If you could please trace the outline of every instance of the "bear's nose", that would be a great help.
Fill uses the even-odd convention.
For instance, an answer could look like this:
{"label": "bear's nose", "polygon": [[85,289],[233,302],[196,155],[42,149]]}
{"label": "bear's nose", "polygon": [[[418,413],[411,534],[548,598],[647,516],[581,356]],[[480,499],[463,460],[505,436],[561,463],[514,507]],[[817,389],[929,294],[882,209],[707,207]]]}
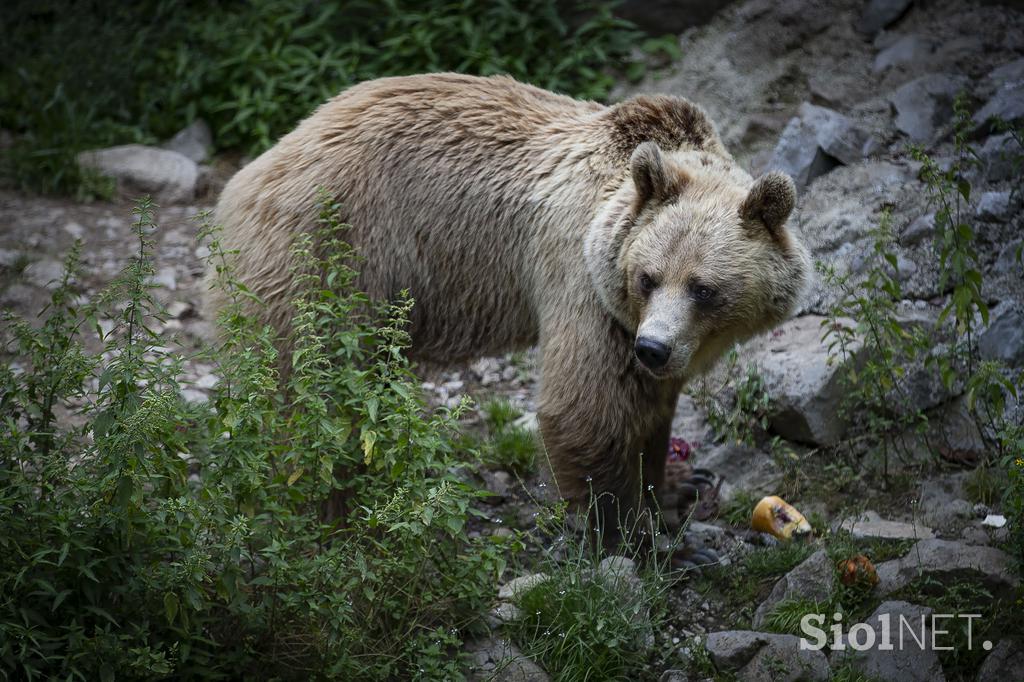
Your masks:
{"label": "bear's nose", "polygon": [[656,370],[661,368],[667,363],[671,353],[670,347],[663,343],[646,337],[639,337],[635,343],[634,350],[637,357],[643,365],[652,370]]}

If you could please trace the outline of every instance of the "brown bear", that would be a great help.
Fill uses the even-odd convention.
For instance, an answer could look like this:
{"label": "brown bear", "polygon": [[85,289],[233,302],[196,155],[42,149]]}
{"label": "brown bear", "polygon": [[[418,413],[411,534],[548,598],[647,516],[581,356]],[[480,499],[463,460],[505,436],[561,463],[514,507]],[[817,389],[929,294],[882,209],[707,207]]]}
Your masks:
{"label": "brown bear", "polygon": [[236,275],[267,303],[265,317],[286,339],[295,289],[289,250],[297,231],[316,225],[318,187],[323,187],[343,204],[342,218],[352,226],[345,236],[363,256],[358,284],[372,298],[387,299],[408,288],[416,302],[411,319],[412,359],[447,363],[539,345],[541,378],[538,414],[542,440],[562,496],[577,500],[612,492],[625,509],[637,509],[645,492],[660,488],[676,399],[684,382],[708,370],[725,349],[782,321],[791,313],[807,278],[809,257],[785,227],[796,197],[791,179],[773,172],[754,180],[734,163],[702,109],[682,98],[640,96],[612,106],[576,100],[501,77],[437,74],[379,79],[353,86],[328,102],[228,182],[214,214],[227,248],[237,250]]}

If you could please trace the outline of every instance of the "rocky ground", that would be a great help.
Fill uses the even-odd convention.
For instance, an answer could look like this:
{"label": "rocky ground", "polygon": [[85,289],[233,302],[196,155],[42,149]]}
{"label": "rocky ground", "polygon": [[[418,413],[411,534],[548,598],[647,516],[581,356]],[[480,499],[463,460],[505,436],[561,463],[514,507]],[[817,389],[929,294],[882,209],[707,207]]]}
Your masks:
{"label": "rocky ground", "polygon": [[[982,353],[1017,367],[1024,366],[1024,274],[1014,255],[1024,236],[1018,173],[1007,158],[1013,140],[990,129],[987,114],[1018,122],[1024,117],[1024,12],[999,5],[949,1],[753,0],[728,4],[706,23],[681,34],[679,61],[655,69],[642,83],[621,86],[616,97],[658,91],[688,97],[706,106],[732,152],[754,174],[773,167],[789,171],[801,189],[794,225],[819,261],[856,275],[863,269],[874,229],[886,209],[897,233],[895,271],[906,295],[899,312],[908,320],[934,320],[949,293],[937,285],[934,212],[908,146],[918,144],[941,165],[952,157],[953,98],[965,90],[977,117],[970,133],[980,159],[971,176],[973,215],[992,319],[980,338]],[[881,579],[869,601],[878,607],[858,614],[873,629],[881,612],[916,618],[935,609],[911,586],[930,579],[941,593],[974,585],[981,611],[1002,625],[1002,606],[1020,598],[1020,575],[1003,548],[1009,529],[998,526],[999,500],[981,499],[971,468],[921,457],[878,479],[872,453],[850,442],[845,422],[838,417],[843,391],[821,339],[820,322],[838,294],[817,280],[795,319],[739,351],[739,367],[752,362],[763,377],[771,408],[766,429],[781,439],[752,446],[718,441],[703,409],[706,386],[693,386],[681,401],[673,433],[693,447],[688,463],[709,469],[723,480],[716,511],[687,526],[688,543],[713,549],[725,564],[682,581],[670,592],[668,620],[654,637],[670,664],[665,680],[699,679],[710,674],[696,653],[705,649],[718,673],[743,680],[820,679],[852,670],[882,680],[1018,679],[1022,663],[1021,632],[989,628],[991,651],[952,657],[935,650],[839,652],[800,651],[795,636],[762,631],[770,607],[791,598],[824,599],[832,592],[835,560],[844,551],[868,551]],[[156,247],[158,295],[168,306],[167,342],[195,352],[213,333],[199,306],[205,247],[196,243],[196,214],[211,207],[220,186],[237,164],[207,158],[208,132],[200,125],[185,130],[163,150],[131,147],[92,155],[82,161],[117,177],[126,191],[153,191],[161,205]],[[39,310],[73,240],[83,240],[82,301],[94,296],[130,258],[130,202],[85,203],[0,192],[0,305],[29,316]],[[423,388],[431,404],[453,404],[465,393],[481,403],[497,395],[512,401],[531,420],[536,373],[530,353],[440,369],[423,368]],[[817,538],[775,570],[754,571],[748,558],[772,542],[748,529],[746,506],[764,494],[782,494],[812,520]],[[523,481],[501,470],[480,471],[481,481],[495,493],[482,534],[530,528],[545,490],[544,477]],[[964,423],[962,397],[923,379],[908,408],[923,410],[943,429],[951,452],[974,452],[967,464],[984,457],[984,445]],[[217,382],[214,368],[195,359],[186,362],[186,398],[200,402]],[[502,637],[498,616],[494,642],[474,647],[484,673],[516,653]],[[545,679],[542,669],[521,660],[494,673],[500,679]],[[465,417],[468,430],[483,430],[478,410]]]}

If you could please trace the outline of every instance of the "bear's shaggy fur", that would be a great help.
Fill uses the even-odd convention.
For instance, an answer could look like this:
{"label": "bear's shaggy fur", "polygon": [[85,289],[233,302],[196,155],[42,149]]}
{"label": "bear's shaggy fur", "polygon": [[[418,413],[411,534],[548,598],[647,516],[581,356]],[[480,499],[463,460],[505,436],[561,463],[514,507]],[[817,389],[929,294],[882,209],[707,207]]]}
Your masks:
{"label": "bear's shaggy fur", "polygon": [[[683,382],[707,370],[729,345],[770,328],[789,315],[806,280],[809,259],[784,227],[796,197],[791,179],[771,173],[755,181],[734,163],[702,109],[681,98],[640,96],[610,107],[557,95],[507,78],[436,74],[375,80],[344,90],[234,177],[226,187],[214,214],[228,249],[238,249],[236,275],[267,303],[266,320],[287,337],[294,291],[289,248],[298,231],[314,225],[320,186],[342,202],[347,238],[364,258],[358,283],[371,297],[387,299],[408,288],[416,302],[411,321],[412,358],[447,363],[539,345],[541,365],[539,416],[542,438],[563,497],[581,499],[590,491],[614,493],[629,508],[660,485],[672,417]],[[671,351],[665,366],[649,369],[638,361],[633,344],[641,337]]]}

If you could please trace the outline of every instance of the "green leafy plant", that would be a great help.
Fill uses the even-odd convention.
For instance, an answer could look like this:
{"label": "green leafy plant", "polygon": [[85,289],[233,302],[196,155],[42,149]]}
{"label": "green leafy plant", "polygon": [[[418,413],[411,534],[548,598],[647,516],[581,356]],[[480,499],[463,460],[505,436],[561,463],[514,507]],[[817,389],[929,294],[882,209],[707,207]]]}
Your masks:
{"label": "green leafy plant", "polygon": [[705,411],[712,429],[719,440],[739,443],[754,446],[764,440],[767,434],[770,402],[764,379],[756,367],[751,364],[740,372],[738,349],[732,348],[726,355],[722,371],[723,377],[719,386],[713,390],[709,386],[709,379],[704,378],[694,396],[697,402]]}
{"label": "green leafy plant", "polygon": [[[268,0],[230,0],[218,4],[148,0],[113,7],[95,0],[73,4],[16,0],[0,20],[6,40],[0,50],[3,63],[13,65],[0,76],[0,126],[18,135],[13,151],[6,156],[5,175],[27,189],[100,195],[110,188],[78,169],[73,157],[81,149],[125,142],[153,142],[167,137],[199,116],[211,124],[218,149],[240,149],[252,155],[266,149],[323,101],[350,85],[376,77],[446,71],[484,75],[507,74],[546,88],[585,98],[605,99],[614,82],[613,69],[628,67],[635,78],[642,70],[630,58],[637,43],[650,52],[677,53],[674,40],[640,41],[641,35],[631,24],[613,16],[610,3],[490,2],[483,0],[388,0],[380,4],[356,0],[336,2]],[[108,45],[117,43],[121,59],[109,60]]]}
{"label": "green leafy plant", "polygon": [[[92,679],[176,677],[211,678],[251,676],[305,679],[314,674],[350,679],[460,679],[458,647],[483,612],[515,538],[468,536],[478,493],[458,477],[455,412],[427,413],[404,357],[409,299],[375,305],[352,290],[354,257],[330,201],[324,207],[320,233],[295,244],[302,293],[296,301],[296,344],[282,379],[271,333],[247,314],[258,302],[235,280],[214,229],[206,228],[213,262],[230,300],[220,320],[223,342],[207,352],[221,378],[208,403],[188,404],[180,396],[181,358],[163,348],[152,328],[162,312],[151,293],[153,206],[145,200],[136,209],[137,250],[122,274],[94,305],[77,306],[73,288],[78,256],[74,250],[40,326],[5,317],[5,354],[19,361],[0,370],[0,662],[14,677]],[[85,351],[83,331],[104,318],[115,320],[99,354]]]}
{"label": "green leafy plant", "polygon": [[490,437],[484,446],[486,460],[516,475],[525,476],[535,471],[537,464],[538,442],[536,433],[528,428],[514,423],[522,415],[521,411],[507,400],[501,399],[492,399],[483,405],[483,413],[490,430]]}

